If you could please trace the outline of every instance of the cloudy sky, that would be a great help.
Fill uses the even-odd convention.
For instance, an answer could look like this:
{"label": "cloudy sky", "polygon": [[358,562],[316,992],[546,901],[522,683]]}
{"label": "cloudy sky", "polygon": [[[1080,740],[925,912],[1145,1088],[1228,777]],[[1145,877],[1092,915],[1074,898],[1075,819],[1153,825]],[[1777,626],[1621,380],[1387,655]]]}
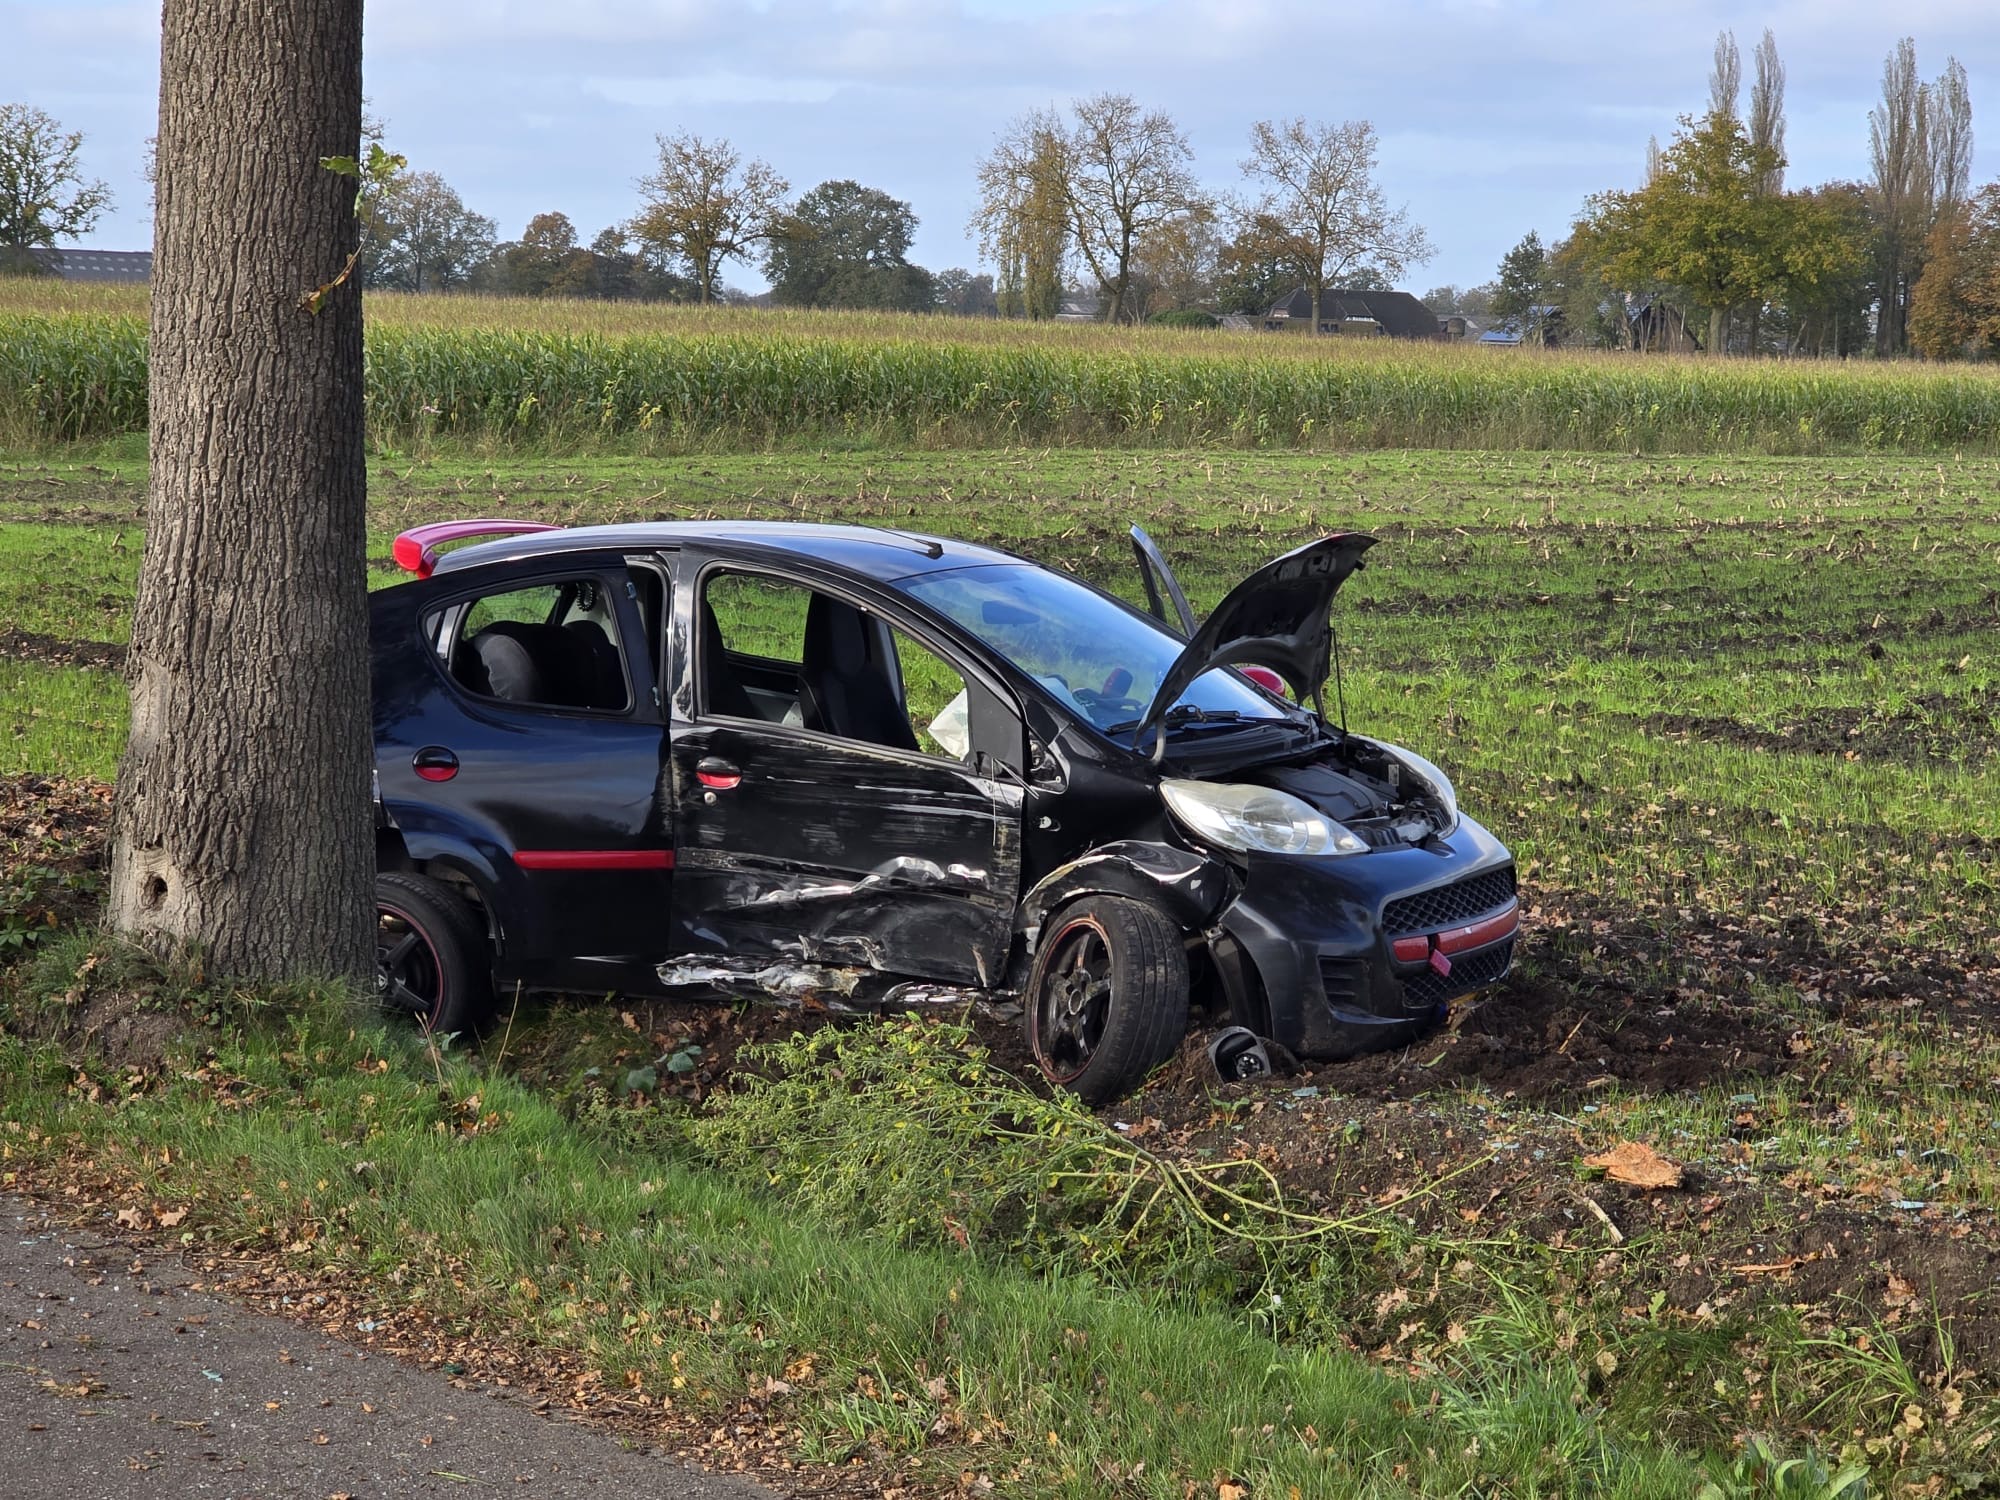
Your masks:
{"label": "cloudy sky", "polygon": [[[1287,0],[395,0],[369,0],[365,66],[370,108],[414,166],[439,172],[510,238],[537,211],[565,211],[585,238],[630,215],[658,133],[690,129],[766,159],[799,190],[846,176],[910,201],[922,221],[912,258],[935,269],[977,262],[967,230],[974,165],[1007,121],[1028,109],[1103,90],[1124,91],[1175,116],[1211,186],[1234,189],[1248,128],[1258,117],[1368,118],[1381,134],[1383,185],[1431,233],[1437,256],[1407,278],[1413,289],[1484,281],[1527,228],[1560,235],[1588,192],[1636,184],[1650,134],[1667,140],[1680,114],[1702,108],[1715,33],[1733,29],[1746,59],[1765,26],[1774,29],[1788,71],[1790,182],[1864,175],[1868,110],[1878,94],[1882,60],[1900,35],[1913,35],[1925,77],[1955,54],[1969,70],[1976,128],[1993,143],[1975,153],[1974,181],[2000,175],[2000,25],[1990,0],[1796,0],[1759,7],[1694,0],[1414,0],[1362,7]],[[88,169],[113,187],[118,205],[86,243],[102,248],[147,248],[151,233],[140,163],[157,101],[158,6],[73,0],[0,0],[0,100],[34,103],[85,134]],[[726,279],[755,289],[755,269],[733,264]]]}

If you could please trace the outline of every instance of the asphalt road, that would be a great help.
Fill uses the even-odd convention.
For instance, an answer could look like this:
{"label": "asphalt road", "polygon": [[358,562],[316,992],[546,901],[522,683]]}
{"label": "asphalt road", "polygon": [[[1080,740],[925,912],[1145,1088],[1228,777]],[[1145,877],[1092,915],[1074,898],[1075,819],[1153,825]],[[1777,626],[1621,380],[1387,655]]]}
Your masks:
{"label": "asphalt road", "polygon": [[772,1500],[773,1492],[743,1480],[694,1470],[672,1458],[631,1450],[609,1435],[536,1415],[523,1404],[455,1387],[437,1375],[187,1288],[188,1273],[166,1256],[135,1272],[132,1248],[53,1225],[31,1204],[0,1195],[0,1500],[157,1500],[161,1497],[305,1497],[371,1500],[504,1494],[646,1500]]}

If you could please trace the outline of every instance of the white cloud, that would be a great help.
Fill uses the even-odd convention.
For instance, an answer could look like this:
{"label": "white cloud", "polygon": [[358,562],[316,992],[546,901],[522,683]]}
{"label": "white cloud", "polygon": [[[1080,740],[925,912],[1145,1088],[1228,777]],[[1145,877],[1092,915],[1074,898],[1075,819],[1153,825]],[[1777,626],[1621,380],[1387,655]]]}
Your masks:
{"label": "white cloud", "polygon": [[586,90],[611,102],[651,110],[722,105],[771,104],[819,104],[830,100],[844,85],[829,79],[759,77],[730,72],[719,72],[702,76],[669,78],[592,78],[585,81]]}

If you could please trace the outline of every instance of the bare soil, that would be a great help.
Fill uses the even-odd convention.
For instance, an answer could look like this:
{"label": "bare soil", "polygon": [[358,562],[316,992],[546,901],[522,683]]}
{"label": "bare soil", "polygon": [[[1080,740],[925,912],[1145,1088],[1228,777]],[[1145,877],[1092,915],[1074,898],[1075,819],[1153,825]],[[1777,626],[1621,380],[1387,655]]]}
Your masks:
{"label": "bare soil", "polygon": [[127,655],[127,648],[112,643],[88,640],[70,640],[39,633],[8,628],[0,631],[0,657],[64,666],[117,670],[123,668]]}

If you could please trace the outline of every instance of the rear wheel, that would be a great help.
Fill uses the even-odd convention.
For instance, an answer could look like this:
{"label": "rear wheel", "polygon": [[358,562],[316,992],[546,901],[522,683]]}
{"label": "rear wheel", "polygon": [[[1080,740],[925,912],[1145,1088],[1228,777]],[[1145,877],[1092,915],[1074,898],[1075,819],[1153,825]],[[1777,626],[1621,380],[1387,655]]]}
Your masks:
{"label": "rear wheel", "polygon": [[376,960],[378,997],[386,1009],[413,1016],[425,1031],[436,1033],[472,1033],[489,1018],[493,1007],[491,974],[484,933],[474,910],[443,883],[413,874],[387,873],[376,876],[377,919]]}
{"label": "rear wheel", "polygon": [[1025,1018],[1029,1048],[1046,1076],[1092,1105],[1108,1102],[1133,1088],[1178,1046],[1188,1026],[1189,971],[1179,928],[1158,909],[1130,899],[1101,895],[1083,898],[1063,908],[1046,922],[1027,986]]}

